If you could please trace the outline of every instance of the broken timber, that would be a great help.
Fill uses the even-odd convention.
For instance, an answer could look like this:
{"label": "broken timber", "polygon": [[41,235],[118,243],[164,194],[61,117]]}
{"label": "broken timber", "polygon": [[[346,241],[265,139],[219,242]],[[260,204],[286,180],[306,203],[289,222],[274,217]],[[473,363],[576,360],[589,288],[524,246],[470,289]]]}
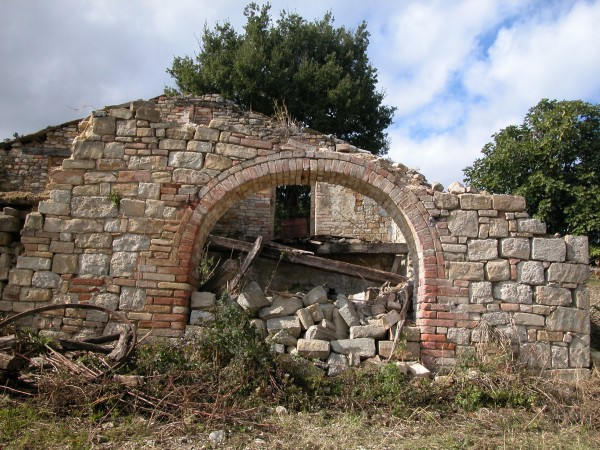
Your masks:
{"label": "broken timber", "polygon": [[408,254],[408,246],[404,243],[360,243],[338,242],[326,242],[315,246],[315,254],[320,255],[347,253],[376,254]]}
{"label": "broken timber", "polygon": [[[282,260],[318,269],[381,283],[388,281],[392,283],[397,284],[405,282],[407,278],[397,274],[345,262],[337,261],[306,254],[296,249],[278,244],[268,242],[264,244],[261,256],[272,259],[278,260]],[[208,242],[215,246],[248,253],[252,250],[255,244],[224,237],[209,235]]]}
{"label": "broken timber", "polygon": [[263,244],[263,240],[262,236],[258,236],[255,241],[242,264],[239,270],[228,287],[230,292],[234,291],[249,268],[252,262],[260,251]]}

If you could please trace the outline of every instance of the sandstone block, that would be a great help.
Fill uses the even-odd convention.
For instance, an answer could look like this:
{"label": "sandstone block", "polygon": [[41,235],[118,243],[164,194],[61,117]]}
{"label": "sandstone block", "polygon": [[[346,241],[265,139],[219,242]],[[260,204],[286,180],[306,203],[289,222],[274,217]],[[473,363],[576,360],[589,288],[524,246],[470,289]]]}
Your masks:
{"label": "sandstone block", "polygon": [[473,262],[450,262],[449,271],[449,275],[450,279],[457,280],[479,281],[484,279],[483,263]]}
{"label": "sandstone block", "polygon": [[533,368],[546,369],[551,367],[551,350],[549,344],[542,342],[538,342],[534,343],[526,343],[521,345],[519,349],[519,358],[526,366]]}
{"label": "sandstone block", "polygon": [[347,339],[331,341],[331,350],[337,353],[347,355],[354,354],[360,357],[366,358],[375,356],[376,352],[375,344],[375,340],[371,338],[359,338],[355,339]]}
{"label": "sandstone block", "polygon": [[470,283],[469,288],[469,297],[470,303],[492,303],[494,299],[492,295],[492,283],[487,281],[483,281],[481,282],[474,282]]}
{"label": "sandstone block", "polygon": [[202,171],[198,170],[183,168],[176,168],[173,173],[173,182],[177,183],[188,184],[206,184],[211,179],[210,175]]}
{"label": "sandstone block", "polygon": [[521,196],[507,195],[497,194],[499,195],[492,195],[493,209],[504,211],[524,211],[526,206],[525,198]]}
{"label": "sandstone block", "polygon": [[302,308],[297,311],[296,314],[300,321],[303,329],[307,330],[310,327],[314,325],[314,322],[311,315],[310,311],[306,308]]}
{"label": "sandstone block", "polygon": [[52,261],[52,272],[60,274],[73,274],[77,272],[78,260],[78,255],[66,254],[55,254]]}
{"label": "sandstone block", "polygon": [[195,141],[189,141],[187,145],[187,150],[191,152],[195,152],[210,153],[213,151],[213,144],[209,142]]}
{"label": "sandstone block", "polygon": [[469,240],[467,244],[468,249],[467,256],[470,261],[485,261],[495,259],[498,257],[498,241],[494,239],[481,239],[479,240]]}
{"label": "sandstone block", "polygon": [[170,150],[186,150],[187,146],[187,142],[185,140],[169,139],[162,139],[159,144],[159,149]]}
{"label": "sandstone block", "polygon": [[109,116],[107,117],[93,117],[91,125],[92,127],[92,133],[98,135],[114,135],[116,130],[115,118]]}
{"label": "sandstone block", "polygon": [[543,305],[558,306],[567,306],[572,304],[572,298],[571,291],[567,289],[560,288],[548,286],[538,286],[535,291],[536,297],[536,302]]}
{"label": "sandstone block", "polygon": [[269,342],[271,343],[284,345],[285,347],[296,346],[298,341],[295,337],[291,336],[286,330],[281,330],[276,333],[270,337]]}
{"label": "sandstone block", "polygon": [[477,194],[461,194],[459,197],[460,201],[460,205],[462,209],[469,210],[484,210],[492,208],[492,198],[489,196]]}
{"label": "sandstone block", "polygon": [[566,258],[567,261],[572,262],[583,264],[588,264],[589,260],[588,236],[580,236],[568,235],[564,238],[565,240],[567,253]]}
{"label": "sandstone block", "polygon": [[73,145],[73,159],[91,159],[95,160],[103,157],[104,150],[104,143],[100,141],[96,141],[76,140]]}
{"label": "sandstone block", "polygon": [[35,257],[19,256],[17,259],[17,268],[20,269],[45,270],[50,270],[52,262],[52,260],[48,258]]}
{"label": "sandstone block", "polygon": [[123,143],[115,142],[105,143],[104,152],[104,158],[113,159],[122,159],[124,155],[124,148],[125,148]]}
{"label": "sandstone block", "polygon": [[51,182],[61,184],[66,184],[79,185],[83,183],[83,178],[84,170],[67,170],[60,168],[51,170],[50,174],[50,178]]}
{"label": "sandstone block", "polygon": [[544,316],[536,314],[527,313],[515,312],[513,316],[513,320],[515,325],[536,326],[544,326],[545,320]]}
{"label": "sandstone block", "polygon": [[305,338],[308,340],[323,340],[330,341],[336,339],[336,335],[335,331],[330,329],[320,324],[318,325],[314,325],[308,328],[305,334]]}
{"label": "sandstone block", "polygon": [[488,261],[485,265],[485,278],[490,281],[504,281],[510,279],[510,266],[508,260],[502,260],[500,261]]}
{"label": "sandstone block", "polygon": [[300,336],[301,331],[301,327],[299,319],[295,316],[287,316],[289,317],[284,317],[272,319],[267,320],[267,330],[269,334],[274,334],[280,330],[285,330],[291,335],[297,338]]}
{"label": "sandstone block", "polygon": [[245,286],[243,292],[239,295],[237,299],[237,303],[246,311],[251,314],[255,314],[259,310],[264,307],[270,305],[270,301],[265,297],[259,285],[255,282],[251,282]]}
{"label": "sandstone block", "polygon": [[130,216],[139,217],[144,216],[145,212],[145,205],[146,207],[145,201],[141,200],[127,199],[121,199],[119,207],[120,213],[125,216],[132,217]]}
{"label": "sandstone block", "polygon": [[10,215],[6,215],[0,214],[0,232],[9,232],[14,233],[19,232],[21,228],[19,219],[16,217]]}
{"label": "sandstone block", "polygon": [[151,122],[160,122],[160,113],[157,109],[148,107],[141,107],[136,110],[136,119],[141,120],[145,120]]}
{"label": "sandstone block", "polygon": [[306,358],[311,359],[327,359],[331,351],[330,343],[328,341],[318,340],[313,340],[299,339],[297,345],[298,354]]}
{"label": "sandstone block", "polygon": [[191,296],[191,305],[192,309],[207,308],[213,307],[216,302],[216,295],[211,292],[193,292]]}
{"label": "sandstone block", "polygon": [[138,253],[132,252],[114,252],[111,259],[110,268],[110,275],[120,277],[128,277],[132,276],[134,271],[137,264],[138,257]]}
{"label": "sandstone block", "polygon": [[539,285],[544,284],[545,280],[544,275],[544,270],[543,263],[539,261],[527,261],[521,262],[517,265],[518,281],[521,283],[533,285]]}
{"label": "sandstone block", "polygon": [[228,157],[239,159],[250,159],[256,157],[258,153],[258,149],[233,144],[221,143],[217,143],[215,150],[217,154]]}
{"label": "sandstone block", "polygon": [[51,300],[52,296],[52,292],[51,289],[33,288],[29,288],[23,287],[20,292],[20,301],[35,302],[45,302]]}
{"label": "sandstone block", "polygon": [[116,217],[118,214],[118,208],[109,198],[105,197],[73,197],[71,204],[71,214],[73,217],[96,218]]}
{"label": "sandstone block", "polygon": [[64,215],[68,215],[70,211],[70,205],[63,203],[57,203],[50,201],[41,201],[38,205],[38,212],[43,214]]}
{"label": "sandstone block", "polygon": [[150,245],[150,238],[144,235],[134,234],[127,233],[121,236],[114,238],[112,245],[113,251],[145,251],[149,249]]}
{"label": "sandstone block", "polygon": [[494,219],[494,218],[490,220],[489,227],[489,237],[498,238],[504,238],[508,236],[509,229],[508,228],[508,221],[504,219]]}
{"label": "sandstone block", "polygon": [[567,307],[559,306],[546,318],[546,326],[548,331],[557,331],[581,333],[589,333],[590,325],[589,313],[583,310]]}
{"label": "sandstone block", "polygon": [[548,269],[548,281],[562,282],[567,283],[583,283],[589,278],[589,269],[588,265],[582,264],[558,263],[552,263]]}
{"label": "sandstone block", "polygon": [[529,259],[530,251],[530,243],[529,239],[525,238],[506,238],[500,240],[500,256],[506,258]]}
{"label": "sandstone block", "polygon": [[532,243],[531,258],[544,261],[561,262],[565,261],[566,255],[566,248],[565,241],[560,238],[533,238]]}
{"label": "sandstone block", "polygon": [[508,282],[500,282],[495,284],[493,291],[494,298],[510,303],[531,304],[533,296],[531,286],[506,281]]}
{"label": "sandstone block", "polygon": [[8,280],[11,285],[26,286],[32,286],[32,280],[33,270],[27,269],[16,268],[9,271]]}
{"label": "sandstone block", "polygon": [[109,114],[113,117],[120,119],[130,119],[133,117],[133,113],[130,109],[124,108],[114,108],[109,110]]}
{"label": "sandstone block", "polygon": [[350,339],[363,338],[369,338],[380,339],[386,336],[388,328],[380,325],[366,325],[362,326],[350,326]]}
{"label": "sandstone block", "polygon": [[450,210],[455,209],[459,207],[459,198],[455,195],[439,192],[434,192],[434,203],[436,208]]}
{"label": "sandstone block", "polygon": [[220,130],[199,125],[201,126],[196,127],[194,138],[196,140],[203,141],[207,141],[218,142],[220,134]]}
{"label": "sandstone block", "polygon": [[324,316],[323,311],[321,307],[321,304],[315,303],[305,308],[310,312],[312,318],[315,323],[322,322],[320,321],[324,320]]}
{"label": "sandstone block", "polygon": [[309,306],[313,304],[320,303],[327,303],[327,293],[322,286],[317,286],[310,291],[304,296],[302,300],[305,306]]}
{"label": "sandstone block", "polygon": [[210,312],[201,310],[192,310],[190,314],[190,324],[193,325],[212,322],[215,318],[214,314]]}
{"label": "sandstone block", "polygon": [[530,233],[536,235],[542,235],[546,234],[546,224],[536,219],[517,219],[517,228],[518,232],[523,232]]}
{"label": "sandstone block", "polygon": [[456,211],[451,211],[448,220],[448,228],[453,236],[478,237],[479,228],[477,211],[470,211],[454,210]]}
{"label": "sandstone block", "polygon": [[289,298],[278,296],[274,298],[272,304],[259,310],[259,318],[266,320],[279,317],[290,316],[294,314],[303,307],[302,300],[296,297],[289,297]]}
{"label": "sandstone block", "polygon": [[233,161],[226,157],[214,154],[206,154],[205,159],[205,164],[203,168],[211,170],[220,170],[220,171],[228,169],[233,165]]}
{"label": "sandstone block", "polygon": [[89,275],[98,276],[107,275],[109,266],[110,255],[102,254],[83,254],[79,256],[79,275]]}
{"label": "sandstone block", "polygon": [[32,286],[40,288],[47,288],[54,289],[58,288],[61,278],[58,274],[48,271],[38,271],[33,275],[32,280]]}
{"label": "sandstone block", "polygon": [[99,249],[110,248],[112,243],[112,239],[111,235],[102,233],[91,233],[87,234],[78,234],[75,238],[75,246],[78,248],[90,248]]}
{"label": "sandstone block", "polygon": [[136,127],[137,129],[136,120],[123,120],[117,122],[116,135],[122,137],[132,137],[136,136],[137,132]]}
{"label": "sandstone block", "polygon": [[172,152],[169,154],[168,165],[172,167],[194,169],[201,170],[203,165],[204,160],[204,156],[202,153],[192,152]]}

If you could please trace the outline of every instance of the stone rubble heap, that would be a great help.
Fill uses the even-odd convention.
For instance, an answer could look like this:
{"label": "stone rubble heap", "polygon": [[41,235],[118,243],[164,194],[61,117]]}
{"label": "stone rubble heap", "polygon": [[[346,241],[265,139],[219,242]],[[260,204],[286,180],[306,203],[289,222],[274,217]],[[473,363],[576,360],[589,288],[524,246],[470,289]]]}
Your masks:
{"label": "stone rubble heap", "polygon": [[[274,352],[296,354],[306,358],[326,361],[329,375],[337,374],[349,366],[358,366],[363,361],[378,363],[390,357],[397,325],[402,320],[402,303],[410,300],[411,282],[407,282],[401,291],[377,294],[373,290],[348,296],[338,294],[335,300],[329,299],[325,289],[319,285],[304,295],[299,293],[287,296],[266,297],[257,282],[250,282],[235,299],[236,303],[252,317],[252,323],[266,339]],[[194,292],[192,296],[191,327],[212,321],[216,295],[209,292]],[[412,360],[419,358],[420,350],[420,332],[417,326],[403,326],[402,337],[397,346],[396,356]]]}

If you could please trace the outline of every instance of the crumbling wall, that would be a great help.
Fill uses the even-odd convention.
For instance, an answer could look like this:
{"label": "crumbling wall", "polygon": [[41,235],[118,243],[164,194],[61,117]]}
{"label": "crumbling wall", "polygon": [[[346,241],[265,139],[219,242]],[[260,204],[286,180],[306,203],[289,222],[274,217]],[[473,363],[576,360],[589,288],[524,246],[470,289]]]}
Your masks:
{"label": "crumbling wall", "polygon": [[237,203],[224,214],[215,225],[212,233],[223,236],[241,238],[262,236],[271,240],[274,236],[275,196],[275,189],[268,189],[250,195],[243,200]]}
{"label": "crumbling wall", "polygon": [[[16,270],[1,296],[16,311],[51,302],[88,302],[123,311],[143,331],[152,329],[155,336],[181,337],[190,317],[190,295],[196,288],[196,269],[206,238],[220,217],[241,198],[280,185],[326,183],[343,186],[375,200],[400,229],[407,243],[416,274],[415,310],[423,362],[431,367],[455,364],[458,357],[470,353],[482,338],[483,322],[512,339],[515,350],[528,364],[570,376],[586,374],[589,363],[589,308],[585,284],[588,274],[586,237],[548,237],[544,224],[527,216],[523,197],[480,194],[455,186],[446,194],[438,184],[428,184],[423,176],[399,163],[394,164],[312,130],[294,129],[254,113],[244,112],[216,97],[178,99],[163,97],[151,102],[132,102],[129,108],[115,107],[96,112],[81,124],[82,133],[73,143],[72,156],[50,175],[50,199],[41,203],[21,234],[26,253],[18,257]],[[101,333],[107,328],[106,318],[89,314],[84,317],[56,317],[42,324],[52,332],[68,334],[83,326]]]}

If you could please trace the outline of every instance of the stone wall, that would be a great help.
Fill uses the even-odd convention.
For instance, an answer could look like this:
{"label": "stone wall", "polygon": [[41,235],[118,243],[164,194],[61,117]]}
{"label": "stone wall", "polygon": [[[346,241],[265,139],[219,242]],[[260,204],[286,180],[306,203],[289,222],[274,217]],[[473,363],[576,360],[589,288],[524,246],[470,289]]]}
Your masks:
{"label": "stone wall", "polygon": [[[484,323],[511,339],[516,353],[528,364],[568,376],[586,374],[589,363],[589,308],[585,284],[588,274],[586,237],[548,237],[544,224],[527,216],[523,197],[479,194],[454,185],[446,194],[438,184],[430,185],[419,173],[313,131],[291,128],[254,113],[244,112],[215,96],[194,99],[161,98],[150,102],[132,102],[129,108],[115,107],[96,112],[81,124],[82,133],[73,142],[72,156],[50,175],[50,199],[41,203],[21,233],[26,254],[19,256],[1,296],[16,311],[53,302],[90,302],[126,312],[142,332],[153,328],[155,336],[181,337],[189,321],[191,292],[195,290],[196,268],[206,238],[225,211],[249,195],[286,184],[310,185],[321,182],[342,186],[374,200],[398,226],[406,240],[415,269],[415,320],[420,330],[421,360],[430,367],[455,364],[457,358],[472,352],[481,338]],[[50,333],[69,334],[83,326],[101,333],[110,325],[96,315],[57,318],[41,323]]]}
{"label": "stone wall", "polygon": [[274,233],[275,199],[275,188],[258,192],[249,196],[236,204],[223,215],[215,225],[213,229],[213,233],[218,235],[239,238],[262,236],[269,239],[273,239]]}

